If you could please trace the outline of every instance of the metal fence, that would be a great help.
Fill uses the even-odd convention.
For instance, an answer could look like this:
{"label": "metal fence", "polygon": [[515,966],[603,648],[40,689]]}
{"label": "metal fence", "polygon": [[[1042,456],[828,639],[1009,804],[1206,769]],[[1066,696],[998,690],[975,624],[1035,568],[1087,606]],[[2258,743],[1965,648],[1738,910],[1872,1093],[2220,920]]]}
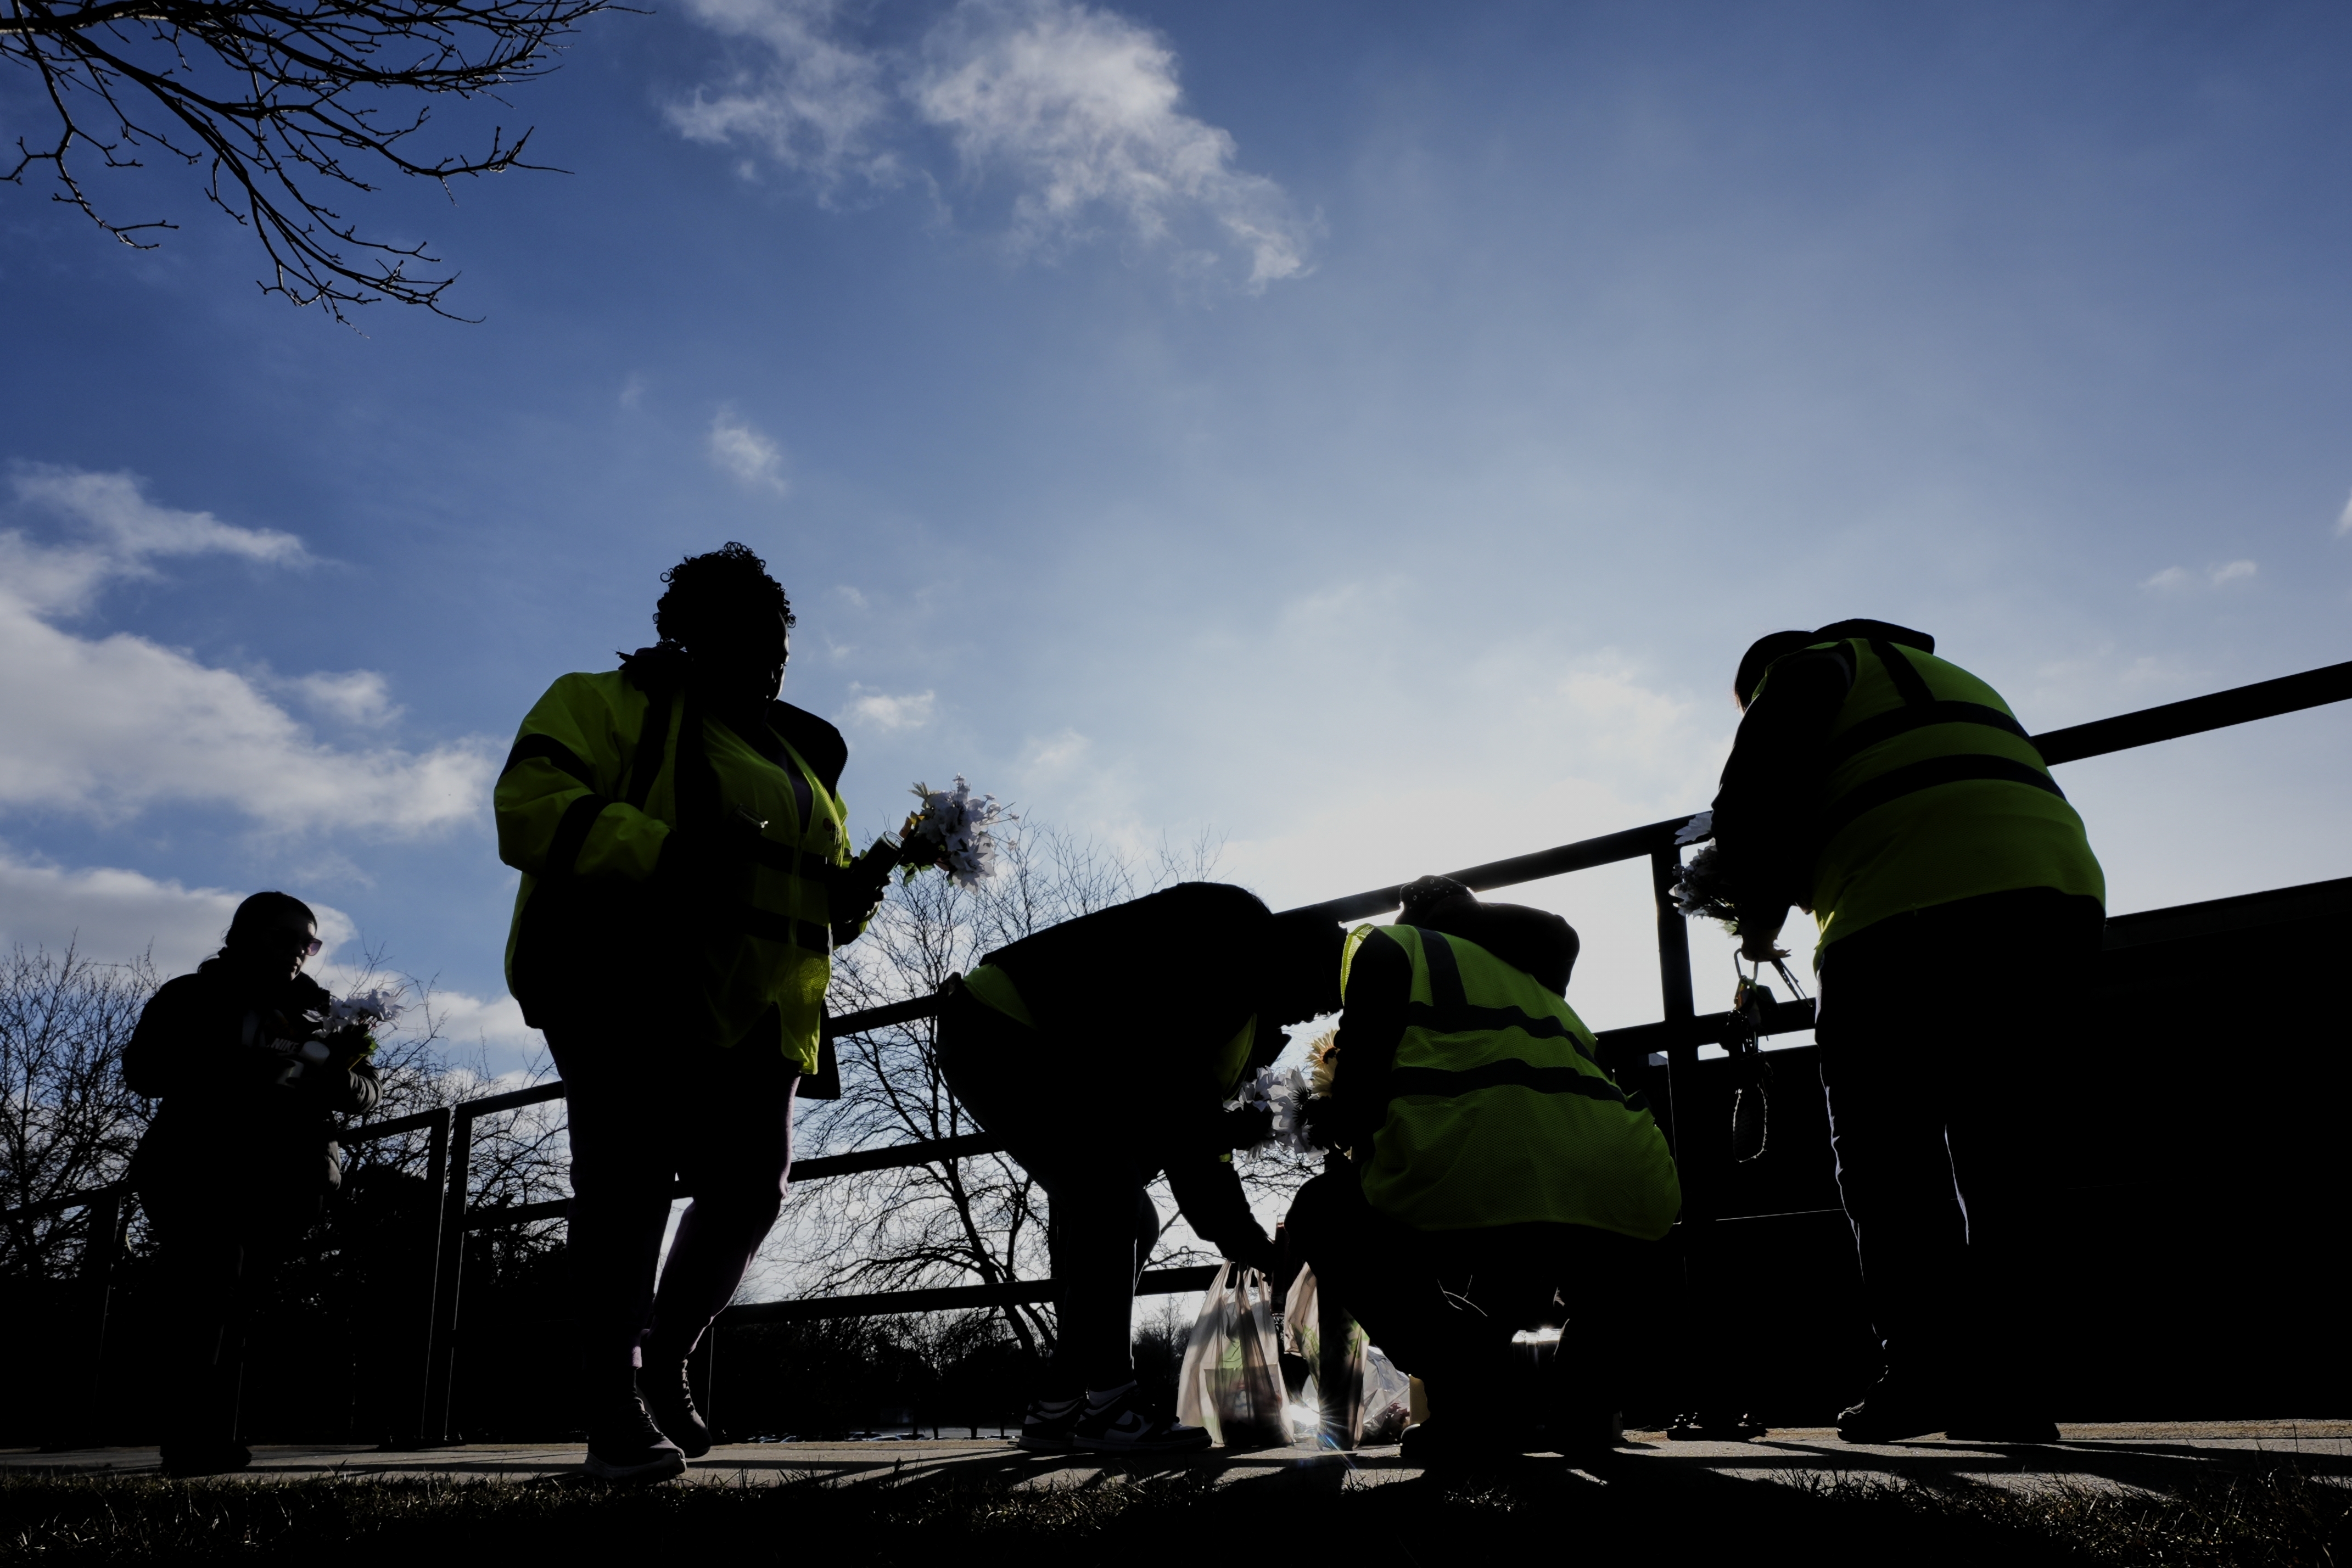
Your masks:
{"label": "metal fence", "polygon": [[[1621,1077],[1642,1080],[1680,1155],[1674,1114],[1675,1089],[1692,1082],[1701,1047],[1725,1044],[1741,1025],[1733,1013],[1699,1014],[1695,1005],[1686,925],[1668,894],[1682,862],[1676,837],[1693,819],[1686,816],[1448,873],[1474,890],[1487,891],[1630,860],[1648,859],[1654,897],[1663,1017],[1601,1034],[1603,1059]],[[417,1299],[430,1301],[413,1341],[419,1441],[448,1441],[458,1367],[466,1237],[472,1232],[564,1217],[566,1201],[475,1207],[468,1203],[472,1133],[478,1119],[562,1098],[562,1084],[552,1082],[355,1128],[340,1134],[346,1144],[423,1130],[428,1131],[427,1190],[441,1194],[437,1212],[416,1246]],[[2033,736],[2035,745],[2053,766],[2352,699],[2352,661]],[[1051,1300],[1056,1286],[1049,1279],[732,1305],[719,1320],[729,1325],[1006,1306]],[[0,1214],[2,1223],[86,1207],[89,1237],[79,1277],[91,1292],[89,1374],[94,1387],[102,1362],[111,1281],[125,1235],[127,1187],[118,1184],[59,1196]],[[799,1160],[791,1173],[798,1183],[997,1152],[1003,1146],[983,1133]],[[826,1020],[827,1036],[844,1038],[933,1015],[938,999],[927,996]],[[1307,907],[1339,922],[1366,919],[1398,908],[1401,888],[1393,884]],[[1140,1294],[1182,1293],[1207,1287],[1216,1265],[1145,1271]],[[1701,1174],[1708,1163],[1685,1160],[1685,1227],[1708,1225],[1717,1206]],[[1784,1034],[1811,1027],[1811,1000],[1772,1005],[1762,1020],[1765,1034]]]}

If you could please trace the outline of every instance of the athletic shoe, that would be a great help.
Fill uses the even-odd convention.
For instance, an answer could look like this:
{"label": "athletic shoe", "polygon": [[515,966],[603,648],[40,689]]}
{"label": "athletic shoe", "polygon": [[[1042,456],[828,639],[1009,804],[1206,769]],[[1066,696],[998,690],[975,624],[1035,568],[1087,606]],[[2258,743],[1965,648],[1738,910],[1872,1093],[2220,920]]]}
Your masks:
{"label": "athletic shoe", "polygon": [[1084,1451],[1150,1454],[1173,1454],[1203,1451],[1211,1446],[1211,1435],[1202,1428],[1185,1426],[1169,1418],[1148,1415],[1137,1407],[1135,1387],[1131,1384],[1098,1407],[1089,1399],[1070,1429],[1069,1447]]}
{"label": "athletic shoe", "polygon": [[592,1428],[583,1467],[587,1474],[612,1482],[625,1484],[650,1484],[673,1479],[686,1471],[686,1455],[657,1428],[633,1379],[627,1398],[612,1406],[605,1418]]}
{"label": "athletic shoe", "polygon": [[1951,1399],[1938,1382],[1890,1371],[1885,1374],[1862,1401],[1841,1413],[1837,1429],[1840,1440],[1855,1444],[1875,1445],[1900,1441],[1945,1430],[1953,1415]]}
{"label": "athletic shoe", "polygon": [[1056,1453],[1071,1450],[1073,1428],[1086,1411],[1087,1400],[1083,1394],[1062,1399],[1032,1399],[1025,1410],[1018,1446],[1026,1450]]}
{"label": "athletic shoe", "polygon": [[713,1435],[694,1405],[685,1361],[679,1361],[674,1373],[651,1369],[639,1381],[651,1384],[645,1400],[655,1423],[688,1459],[704,1457],[713,1445]]}

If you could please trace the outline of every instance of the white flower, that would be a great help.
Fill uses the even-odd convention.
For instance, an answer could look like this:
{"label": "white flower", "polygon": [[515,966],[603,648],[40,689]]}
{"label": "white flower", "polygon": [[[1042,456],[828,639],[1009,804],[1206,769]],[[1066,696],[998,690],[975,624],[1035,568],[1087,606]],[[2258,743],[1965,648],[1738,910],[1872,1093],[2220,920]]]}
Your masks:
{"label": "white flower", "polygon": [[330,1009],[331,1021],[337,1026],[357,1024],[365,1029],[396,1020],[402,1010],[397,991],[379,989],[332,1001]]}
{"label": "white flower", "polygon": [[1314,1152],[1306,1137],[1305,1103],[1311,1090],[1305,1074],[1297,1068],[1278,1070],[1270,1066],[1259,1069],[1238,1091],[1238,1103],[1250,1109],[1268,1110],[1272,1117],[1271,1135],[1262,1147],[1278,1145],[1296,1154]]}
{"label": "white flower", "polygon": [[996,846],[993,828],[1015,820],[990,794],[974,797],[962,775],[956,775],[951,790],[933,791],[919,782],[912,789],[923,804],[906,826],[906,837],[933,848],[937,863],[959,884],[969,887],[995,872]]}
{"label": "white flower", "polygon": [[1685,846],[1703,841],[1713,837],[1712,809],[1697,813],[1675,834],[1675,842],[1677,846]]}

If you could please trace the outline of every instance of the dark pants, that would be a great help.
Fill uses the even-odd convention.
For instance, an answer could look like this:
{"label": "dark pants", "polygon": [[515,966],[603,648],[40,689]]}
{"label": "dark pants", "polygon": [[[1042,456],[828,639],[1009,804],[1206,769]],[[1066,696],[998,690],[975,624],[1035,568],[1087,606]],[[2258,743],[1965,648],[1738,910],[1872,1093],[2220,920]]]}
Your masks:
{"label": "dark pants", "polygon": [[2104,919],[2095,900],[2037,889],[1967,900],[1885,920],[1829,945],[1822,961],[1817,1037],[1842,1199],[1854,1233],[1869,1311],[1890,1369],[1930,1379],[1956,1379],[1991,1397],[2003,1386],[2031,1388],[2041,1372],[2034,1325],[2036,1266],[2063,1218],[2048,1165],[2053,1137],[2036,1068],[2071,1033]]}
{"label": "dark pants", "polygon": [[940,1019],[938,1061],[950,1089],[984,1130],[1005,1142],[1008,1152],[1047,1194],[1049,1255],[1056,1292],[1057,1332],[1048,1393],[1113,1389],[1133,1381],[1132,1310],[1138,1276],[1158,1238],[1160,1219],[1146,1191],[1160,1167],[1138,1156],[1108,1108],[1070,1099],[1045,1086],[1061,1082],[1043,1037],[959,991],[945,1002]]}
{"label": "dark pants", "polygon": [[[1423,1380],[1433,1414],[1467,1420],[1514,1422],[1542,1413],[1536,1401],[1607,1412],[1621,1407],[1628,1330],[1655,1289],[1648,1278],[1662,1256],[1656,1245],[1583,1226],[1539,1224],[1447,1231],[1416,1231],[1370,1207],[1353,1168],[1342,1163],[1308,1182],[1296,1197],[1285,1225],[1291,1252],[1313,1268],[1319,1291],[1332,1294],[1397,1367]],[[1519,1331],[1566,1324],[1556,1388],[1546,1395],[1531,1386],[1528,1361],[1510,1342]]]}
{"label": "dark pants", "polygon": [[157,1241],[159,1272],[170,1309],[161,1348],[166,1398],[163,1443],[173,1452],[232,1444],[237,1437],[239,1399],[247,1324],[257,1299],[267,1290],[283,1259],[319,1216],[322,1199],[308,1169],[290,1184],[257,1184],[248,1173],[194,1172],[163,1167],[141,1172],[136,1189]]}
{"label": "dark pants", "polygon": [[[798,1077],[773,1045],[716,1048],[678,1048],[635,1031],[551,1028],[548,1041],[566,1089],[572,1156],[569,1238],[588,1374],[595,1382],[636,1363],[677,1366],[731,1299],[781,1210],[791,1159],[791,1123]],[[665,1264],[659,1257],[677,1179],[693,1194]]]}

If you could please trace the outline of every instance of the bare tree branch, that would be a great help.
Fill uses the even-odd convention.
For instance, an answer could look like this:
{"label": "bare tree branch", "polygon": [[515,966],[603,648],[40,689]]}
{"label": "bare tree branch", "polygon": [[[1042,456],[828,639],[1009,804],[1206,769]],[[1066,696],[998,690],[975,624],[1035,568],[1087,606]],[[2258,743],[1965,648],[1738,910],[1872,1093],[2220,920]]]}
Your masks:
{"label": "bare tree branch", "polygon": [[[983,1156],[836,1178],[794,1192],[770,1257],[792,1268],[807,1294],[1046,1278],[1045,1197],[1017,1163],[1003,1156]],[[1049,926],[1212,871],[1221,846],[1211,839],[1160,850],[1147,861],[1033,824],[1003,849],[997,875],[975,889],[928,876],[893,890],[868,934],[837,955],[829,1008],[837,1015],[927,994],[992,951]],[[937,1066],[935,1020],[924,1019],[836,1041],[844,1089],[840,1100],[809,1104],[794,1130],[801,1153],[814,1155],[955,1136],[979,1130],[950,1093]],[[1055,1329],[1049,1310],[1031,1306],[1003,1309],[1004,1323],[1025,1349],[1050,1347]],[[1154,1262],[1178,1262],[1206,1256],[1171,1238]]]}
{"label": "bare tree branch", "polygon": [[488,96],[553,69],[553,55],[588,16],[619,6],[611,0],[108,0],[88,5],[0,0],[0,57],[35,72],[56,118],[55,140],[18,139],[19,159],[0,178],[19,185],[44,165],[58,188],[51,194],[126,245],[152,249],[148,232],[177,226],[162,219],[121,223],[100,211],[73,162],[82,149],[106,169],[141,168],[143,148],[205,168],[205,196],[260,242],[271,274],[259,287],[297,305],[317,304],[348,325],[347,307],[390,300],[448,315],[440,300],[456,277],[412,272],[443,266],[425,245],[366,237],[329,200],[335,188],[367,194],[379,172],[436,181],[547,167],[523,162],[529,130],[509,142],[501,127],[473,154],[411,155],[408,144],[431,117],[419,95]]}
{"label": "bare tree branch", "polygon": [[[92,963],[69,942],[62,955],[15,946],[0,963],[0,1209],[17,1209],[121,1181],[149,1120],[148,1106],[121,1081],[121,1059],[141,1012],[158,982],[145,955],[122,965]],[[87,1238],[89,1212],[79,1209],[12,1218],[0,1235],[0,1273],[56,1279],[72,1273]]]}

